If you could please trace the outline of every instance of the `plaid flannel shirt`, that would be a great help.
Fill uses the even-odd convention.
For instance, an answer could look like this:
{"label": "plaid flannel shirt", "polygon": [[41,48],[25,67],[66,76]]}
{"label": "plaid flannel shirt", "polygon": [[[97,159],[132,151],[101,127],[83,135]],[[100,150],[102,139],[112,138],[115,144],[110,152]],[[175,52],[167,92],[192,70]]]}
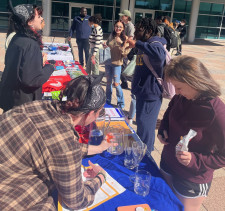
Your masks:
{"label": "plaid flannel shirt", "polygon": [[73,128],[72,119],[68,114],[61,114],[56,103],[47,101],[34,101],[15,108],[5,113],[0,116],[0,210],[21,210],[56,210],[51,193],[54,187],[56,187],[65,204],[72,209],[80,209],[88,206],[93,203],[95,194],[100,187],[100,182],[99,178],[95,178],[86,182],[82,182],[81,167],[82,158],[87,154],[87,145],[78,142],[78,135]]}

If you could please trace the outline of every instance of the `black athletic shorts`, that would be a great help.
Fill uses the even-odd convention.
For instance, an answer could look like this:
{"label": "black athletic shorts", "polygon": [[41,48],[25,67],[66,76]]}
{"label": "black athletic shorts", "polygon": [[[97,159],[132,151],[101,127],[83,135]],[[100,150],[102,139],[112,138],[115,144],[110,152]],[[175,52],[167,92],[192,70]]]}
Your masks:
{"label": "black athletic shorts", "polygon": [[162,171],[166,174],[172,177],[172,183],[174,191],[179,195],[180,195],[185,198],[193,198],[202,197],[207,197],[211,184],[211,182],[207,183],[199,184],[191,182],[187,180],[183,179],[179,177],[173,176],[161,168]]}

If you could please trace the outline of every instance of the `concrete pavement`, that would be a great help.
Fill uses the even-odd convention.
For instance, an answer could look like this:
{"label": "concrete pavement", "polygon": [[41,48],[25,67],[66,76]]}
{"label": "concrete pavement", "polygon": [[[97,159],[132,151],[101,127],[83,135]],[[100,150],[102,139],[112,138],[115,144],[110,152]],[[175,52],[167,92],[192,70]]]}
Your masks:
{"label": "concrete pavement", "polygon": [[[202,61],[206,66],[209,70],[213,77],[219,84],[221,86],[222,94],[221,99],[225,102],[225,54],[225,40],[197,40],[192,44],[183,44],[183,55],[188,55],[196,57]],[[209,195],[204,202],[201,208],[201,211],[225,211],[225,168],[221,168],[223,169],[215,170],[214,177],[211,188],[209,192]],[[5,51],[4,46],[6,34],[4,33],[0,33],[0,71],[3,71],[4,67],[4,61]],[[155,147],[155,151],[151,154],[155,160],[158,165],[159,163],[162,150],[163,146],[160,143],[156,137]],[[130,101],[131,101],[130,94],[130,89],[124,90],[125,104],[125,112],[129,111]],[[158,118],[161,119],[167,107],[169,101],[164,99]],[[72,39],[72,43],[74,47],[76,60],[78,60],[77,46],[75,40],[76,39]],[[64,42],[65,39],[61,37],[56,37],[54,41],[55,43],[59,42],[60,43]],[[114,88],[113,93],[113,98],[112,103],[116,105],[116,94]],[[43,40],[45,42],[51,42],[53,37],[44,37]],[[104,72],[104,66],[101,66],[100,70]],[[133,128],[136,129],[136,125],[134,123]],[[104,79],[105,83],[106,81],[105,77]],[[130,84],[129,82],[129,87],[131,87]]]}

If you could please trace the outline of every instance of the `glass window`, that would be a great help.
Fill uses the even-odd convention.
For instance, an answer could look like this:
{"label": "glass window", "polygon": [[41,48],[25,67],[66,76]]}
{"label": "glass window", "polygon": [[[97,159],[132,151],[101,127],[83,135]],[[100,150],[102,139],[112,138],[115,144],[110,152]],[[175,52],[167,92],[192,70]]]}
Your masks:
{"label": "glass window", "polygon": [[213,16],[203,15],[199,15],[198,18],[197,26],[209,26],[216,27],[220,27],[222,19],[222,16]]}
{"label": "glass window", "polygon": [[111,33],[112,31],[113,26],[112,25],[112,21],[104,21],[103,19],[101,26],[103,30],[104,33]]}
{"label": "glass window", "polygon": [[136,12],[135,15],[135,24],[144,17],[144,14],[142,13]]}
{"label": "glass window", "polygon": [[62,18],[56,17],[52,17],[51,28],[53,30],[66,31],[67,33],[68,29],[68,18]]}
{"label": "glass window", "polygon": [[225,27],[225,17],[224,15],[222,22],[222,27]]}
{"label": "glass window", "polygon": [[94,14],[101,14],[102,18],[102,19],[111,20],[112,20],[113,11],[113,7],[107,7],[95,6],[94,9]]}
{"label": "glass window", "polygon": [[190,14],[178,13],[174,13],[173,16],[173,21],[177,20],[182,21],[180,20],[185,19],[186,21],[186,25],[188,25],[190,16]]}
{"label": "glass window", "polygon": [[160,10],[166,11],[170,11],[172,7],[172,0],[160,0],[159,9]]}
{"label": "glass window", "polygon": [[192,1],[182,0],[175,0],[174,11],[181,12],[190,12],[191,10]]}
{"label": "glass window", "polygon": [[155,18],[159,17],[160,16],[167,16],[171,17],[171,12],[165,12],[159,11],[155,11]]}
{"label": "glass window", "polygon": [[[113,6],[113,4],[114,0],[65,0],[68,2],[78,3],[89,4],[95,4],[100,5]],[[58,1],[63,1],[61,0],[54,0],[55,2]]]}
{"label": "glass window", "polygon": [[68,17],[69,15],[69,4],[67,3],[59,3],[53,2],[52,5],[52,15],[55,16],[61,16]]}
{"label": "glass window", "polygon": [[9,23],[9,15],[4,13],[0,13],[0,28],[7,28]]}
{"label": "glass window", "polygon": [[198,26],[208,26],[209,24],[209,17],[211,16],[205,15],[198,15],[197,27]]}
{"label": "glass window", "polygon": [[196,38],[204,38],[213,39],[217,39],[219,34],[219,29],[213,28],[209,28],[197,27],[196,30]]}
{"label": "glass window", "polygon": [[209,39],[218,39],[219,31],[219,29],[213,28],[208,28],[208,32],[207,37]]}
{"label": "glass window", "polygon": [[3,12],[7,12],[8,10],[7,11],[7,6],[6,5],[8,4],[8,0],[1,0],[0,3],[0,11]]}
{"label": "glass window", "polygon": [[223,10],[224,6],[223,4],[213,4],[212,3],[211,14],[216,15],[222,15],[223,14]]}
{"label": "glass window", "polygon": [[209,26],[216,27],[220,27],[222,19],[222,16],[210,16],[209,21]]}
{"label": "glass window", "polygon": [[211,8],[211,3],[207,3],[201,2],[200,5],[199,10],[199,14],[210,14]]}
{"label": "glass window", "polygon": [[196,30],[195,37],[198,38],[207,38],[207,28],[203,28],[197,27]]}
{"label": "glass window", "polygon": [[135,4],[135,8],[152,9],[157,10],[170,11],[172,7],[172,0],[150,0],[152,1],[146,0],[136,0]]}
{"label": "glass window", "polygon": [[120,11],[120,8],[116,8],[115,16],[115,20],[119,20],[120,19],[119,15]]}
{"label": "glass window", "polygon": [[223,29],[221,30],[220,39],[225,39],[225,29]]}

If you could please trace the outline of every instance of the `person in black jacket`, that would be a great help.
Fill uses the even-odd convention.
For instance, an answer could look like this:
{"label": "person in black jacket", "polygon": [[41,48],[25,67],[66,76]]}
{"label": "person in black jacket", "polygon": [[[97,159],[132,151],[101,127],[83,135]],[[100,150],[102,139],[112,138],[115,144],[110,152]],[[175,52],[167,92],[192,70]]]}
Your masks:
{"label": "person in black jacket", "polygon": [[178,47],[177,48],[177,53],[175,55],[177,56],[182,54],[182,41],[183,41],[186,34],[186,20],[184,19],[183,18],[177,28],[177,30],[179,33],[181,42],[180,42]]}
{"label": "person in black jacket", "polygon": [[4,111],[7,111],[13,107],[28,102],[42,99],[42,85],[47,81],[54,70],[54,66],[44,63],[48,60],[46,55],[42,56],[42,51],[43,46],[41,38],[41,35],[37,32],[41,30],[42,16],[42,9],[36,6],[28,4],[22,4],[15,7],[11,6],[12,14],[11,19],[14,25],[15,30],[16,34],[12,39],[10,43],[6,52],[5,59],[5,68],[3,73],[1,82],[0,87],[0,106]]}
{"label": "person in black jacket", "polygon": [[164,30],[164,34],[165,35],[161,36],[165,38],[167,42],[167,46],[166,47],[169,52],[171,48],[171,41],[172,43],[171,39],[171,35],[173,32],[174,31],[171,27],[170,22],[170,18],[169,16],[165,16],[163,19],[163,23],[165,23]]}

